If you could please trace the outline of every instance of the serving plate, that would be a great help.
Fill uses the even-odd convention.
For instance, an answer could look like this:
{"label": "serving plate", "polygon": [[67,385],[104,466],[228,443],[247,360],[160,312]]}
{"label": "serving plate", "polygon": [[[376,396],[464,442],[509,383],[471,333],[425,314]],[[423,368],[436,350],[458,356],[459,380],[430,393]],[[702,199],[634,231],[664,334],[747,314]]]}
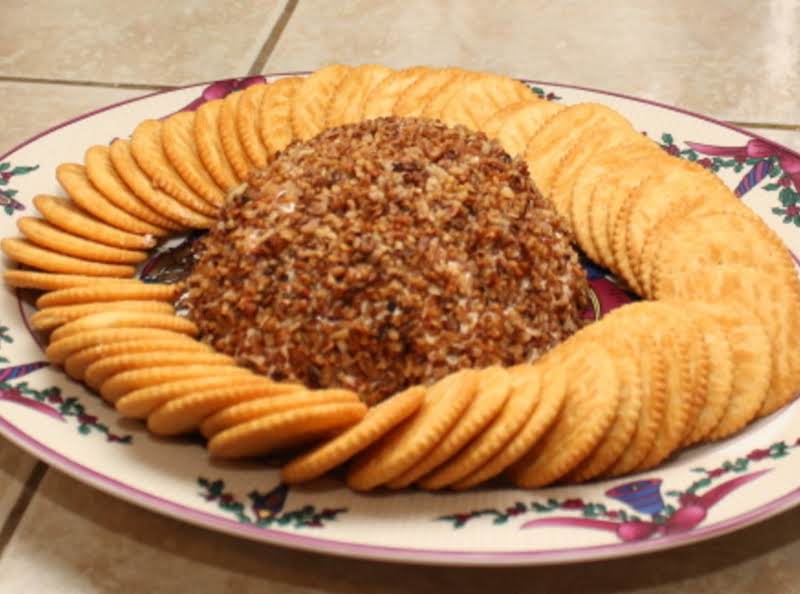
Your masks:
{"label": "serving plate", "polygon": [[[45,361],[40,337],[31,332],[27,320],[32,310],[26,295],[3,286],[0,293],[0,433],[44,461],[83,482],[142,507],[212,529],[255,540],[332,554],[406,562],[476,565],[547,564],[626,556],[687,544],[730,532],[800,503],[800,401],[790,405],[723,442],[688,449],[653,471],[609,481],[528,491],[487,487],[466,493],[429,494],[415,491],[367,495],[352,493],[333,477],[292,489],[280,483],[278,470],[259,462],[223,463],[210,460],[200,439],[163,440],[150,435],[141,423],[120,418],[109,405]],[[548,100],[572,103],[595,101],[616,109],[670,153],[699,163],[715,172],[780,235],[793,253],[800,252],[800,155],[756,135],[697,114],[616,93],[546,82],[524,81]],[[133,99],[86,114],[41,133],[0,158],[0,236],[16,235],[16,218],[32,213],[32,198],[39,193],[59,194],[53,171],[60,162],[81,161],[85,148],[128,135],[142,119],[162,117],[261,81],[264,76],[207,83]],[[632,299],[606,271],[586,261],[593,292],[592,318]],[[268,75],[269,82],[289,74]],[[145,273],[158,264],[152,259]]]}

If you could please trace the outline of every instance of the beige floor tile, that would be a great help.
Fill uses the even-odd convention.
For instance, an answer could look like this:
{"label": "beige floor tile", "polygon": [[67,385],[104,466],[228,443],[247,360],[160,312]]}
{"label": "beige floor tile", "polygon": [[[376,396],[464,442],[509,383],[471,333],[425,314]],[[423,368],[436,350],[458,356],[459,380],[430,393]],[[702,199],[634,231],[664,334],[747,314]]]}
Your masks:
{"label": "beige floor tile", "polygon": [[23,490],[25,484],[36,464],[37,460],[4,438],[0,436],[0,527],[5,522],[11,509],[12,509]]}
{"label": "beige floor tile", "polygon": [[0,125],[0,154],[5,153],[28,138],[62,122],[89,111],[117,102],[145,94],[149,91],[63,85],[0,82],[0,105],[3,105],[3,125]]}
{"label": "beige floor tile", "polygon": [[0,36],[0,75],[100,81],[160,84],[187,84],[204,80],[226,78],[246,73],[256,58],[281,12],[285,0],[239,0],[230,2],[139,0],[132,2],[93,0],[78,2],[27,2],[20,0],[6,0],[3,4],[3,32]]}
{"label": "beige floor tile", "polygon": [[783,0],[714,0],[700,3],[695,0],[628,0],[553,2],[514,0],[479,2],[412,0],[394,2],[387,0],[301,0],[268,62],[264,71],[311,69],[330,62],[358,63],[377,62],[396,67],[415,64],[455,65],[550,81],[578,84],[642,96],[728,119],[800,123],[800,104],[795,93],[800,83],[800,4]]}
{"label": "beige floor tile", "polygon": [[269,592],[308,593],[312,592],[380,594],[460,592],[469,593],[538,591],[551,593],[572,592],[725,593],[732,594],[760,592],[788,594],[797,592],[796,586],[800,581],[800,509],[709,543],[639,558],[563,567],[502,569],[414,567],[333,558],[276,548],[213,533],[146,512],[79,484],[52,470],[43,482],[0,561],[0,594],[57,591],[63,594],[84,593],[149,592],[153,594],[231,592],[242,594]]}

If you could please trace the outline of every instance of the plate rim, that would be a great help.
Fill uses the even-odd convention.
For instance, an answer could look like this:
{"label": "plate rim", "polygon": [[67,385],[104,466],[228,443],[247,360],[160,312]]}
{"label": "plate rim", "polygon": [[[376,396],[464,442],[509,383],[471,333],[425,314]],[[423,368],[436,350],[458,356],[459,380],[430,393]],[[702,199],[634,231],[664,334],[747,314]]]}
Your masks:
{"label": "plate rim", "polygon": [[[720,522],[682,534],[672,534],[659,539],[634,542],[623,542],[568,549],[542,549],[531,551],[466,551],[397,547],[349,542],[241,524],[233,520],[181,504],[144,491],[86,466],[49,447],[15,425],[0,414],[0,434],[28,453],[80,482],[139,507],[203,528],[251,540],[293,549],[344,557],[400,563],[421,563],[429,565],[468,566],[506,566],[567,564],[598,560],[629,557],[698,543],[733,532],[775,516],[800,504],[800,486],[767,502]],[[700,113],[653,100],[618,92],[579,85],[524,78],[517,78],[525,83],[583,91],[621,98],[672,111],[726,128],[749,137],[767,141],[799,157],[800,152],[751,131]],[[24,140],[0,156],[3,160],[36,141],[58,130],[101,113],[156,96],[208,85],[218,81],[207,81],[162,89],[109,104],[58,123]],[[262,74],[267,78],[309,74],[302,70]],[[800,265],[800,258],[790,250],[793,259]]]}

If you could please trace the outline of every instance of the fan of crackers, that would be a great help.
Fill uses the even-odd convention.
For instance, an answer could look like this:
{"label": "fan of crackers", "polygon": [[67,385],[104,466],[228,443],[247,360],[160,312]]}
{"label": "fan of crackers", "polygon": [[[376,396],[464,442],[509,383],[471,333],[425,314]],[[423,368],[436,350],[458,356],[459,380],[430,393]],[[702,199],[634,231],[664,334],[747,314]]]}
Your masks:
{"label": "fan of crackers", "polygon": [[[465,489],[502,477],[523,488],[617,476],[653,468],[685,446],[724,438],[791,402],[800,384],[800,359],[795,352],[800,329],[800,291],[792,260],[782,241],[713,174],[694,163],[669,156],[615,111],[596,103],[562,105],[543,100],[522,83],[506,77],[457,69],[330,65],[309,75],[256,85],[167,118],[140,122],[129,139],[87,149],[83,164],[61,164],[55,174],[68,197],[38,195],[33,200],[42,217],[19,218],[21,237],[2,240],[2,251],[25,268],[5,271],[7,285],[41,291],[32,325],[50,333],[47,357],[98,393],[125,417],[143,419],[158,436],[201,432],[212,456],[223,458],[262,456],[288,448],[301,453],[281,469],[285,482],[305,482],[343,466],[347,484],[357,490],[384,488]],[[646,300],[619,308],[576,333],[533,364],[460,370],[428,386],[414,386],[368,409],[354,392],[340,389],[310,389],[257,375],[199,341],[195,324],[175,312],[181,285],[146,284],[132,277],[158,241],[212,224],[229,195],[291,142],[310,138],[327,128],[389,115],[432,118],[480,131],[499,142],[510,155],[524,159],[538,188],[570,224],[580,248]]]}

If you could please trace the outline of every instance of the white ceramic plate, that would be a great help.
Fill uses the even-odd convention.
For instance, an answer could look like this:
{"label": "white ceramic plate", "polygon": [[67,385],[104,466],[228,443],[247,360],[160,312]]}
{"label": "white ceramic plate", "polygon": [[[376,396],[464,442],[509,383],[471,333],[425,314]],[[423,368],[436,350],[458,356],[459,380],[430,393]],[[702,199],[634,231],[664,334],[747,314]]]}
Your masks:
{"label": "white ceramic plate", "polygon": [[[27,307],[10,288],[0,290],[0,432],[26,450],[81,481],[133,503],[208,528],[276,544],[347,556],[430,563],[503,565],[556,563],[631,555],[686,544],[728,532],[775,514],[800,502],[800,401],[749,427],[746,431],[720,443],[687,450],[658,470],[617,480],[537,490],[485,489],[463,494],[398,493],[386,495],[357,495],[332,478],[302,489],[281,486],[277,470],[256,463],[224,464],[211,462],[200,440],[161,440],[149,435],[140,423],[122,420],[97,397],[44,361],[42,350],[26,324]],[[615,108],[668,150],[714,169],[797,253],[800,245],[800,155],[762,138],[699,115],[623,95],[550,83],[529,83],[552,100],[570,103],[597,101]],[[16,235],[15,218],[32,212],[31,200],[37,193],[59,193],[53,174],[58,163],[82,160],[85,148],[129,134],[141,119],[161,117],[250,83],[252,79],[199,85],[139,98],[81,116],[40,134],[0,158],[0,236]],[[628,299],[599,269],[589,268],[599,308],[606,310]]]}

